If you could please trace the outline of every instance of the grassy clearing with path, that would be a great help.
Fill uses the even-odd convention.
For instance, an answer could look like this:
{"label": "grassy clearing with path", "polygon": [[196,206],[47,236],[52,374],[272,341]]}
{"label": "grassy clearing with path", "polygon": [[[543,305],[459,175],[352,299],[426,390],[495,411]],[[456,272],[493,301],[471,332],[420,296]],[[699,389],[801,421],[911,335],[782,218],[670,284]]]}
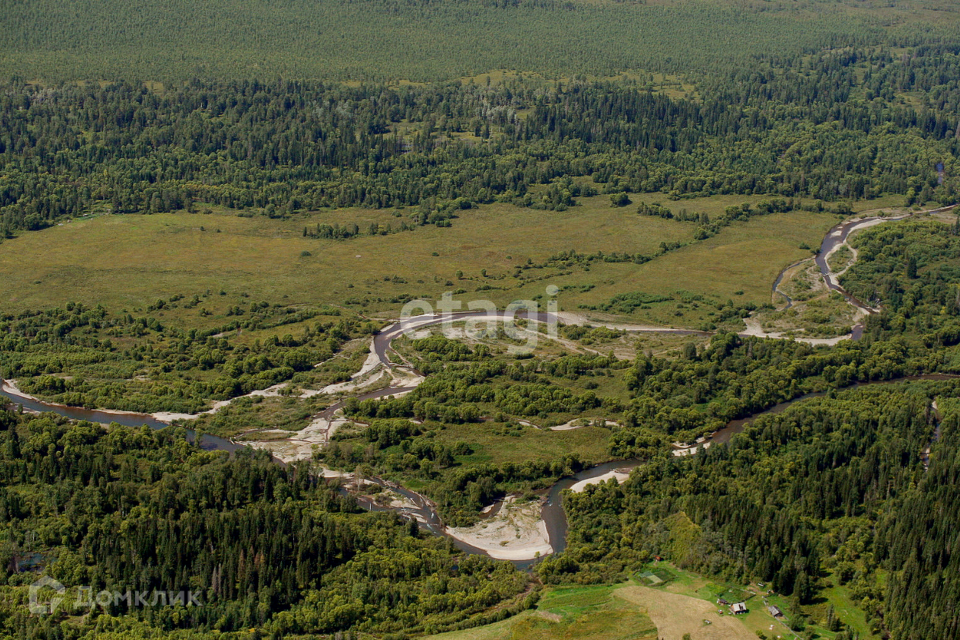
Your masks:
{"label": "grassy clearing with path", "polygon": [[[430,640],[491,640],[510,639],[563,640],[576,638],[621,639],[661,638],[679,640],[687,633],[695,640],[755,640],[759,631],[768,637],[799,638],[767,612],[758,587],[712,582],[701,576],[662,562],[639,573],[652,572],[665,581],[656,586],[648,586],[649,582],[641,578],[617,585],[552,587],[547,590],[536,609],[499,623],[469,630],[433,636]],[[873,638],[861,612],[853,605],[845,588],[835,586],[824,591],[825,603],[807,608],[816,622],[828,604],[832,604],[840,617],[860,633],[861,638]],[[715,604],[720,596],[732,602],[734,598],[748,602],[749,614],[738,616],[729,615],[729,609]],[[767,596],[770,603],[787,612],[787,602],[778,596]],[[822,628],[807,626],[822,638],[832,638],[835,634]],[[631,621],[635,635],[620,631],[623,621]],[[644,631],[641,623],[644,619],[650,622],[650,631]],[[623,617],[629,611],[634,618]]]}
{"label": "grassy clearing with path", "polygon": [[[646,598],[655,603],[649,611],[662,636],[680,638],[683,633],[691,633],[692,638],[723,638],[716,626],[710,625],[710,634],[698,636],[691,628],[669,626],[683,623],[695,628],[703,620],[697,617],[699,610],[712,611],[713,617],[703,616],[714,621],[718,617],[737,623],[737,629],[743,629],[746,635],[732,637],[756,638],[759,631],[768,637],[799,638],[780,621],[774,619],[767,609],[767,604],[777,606],[786,616],[787,624],[793,616],[788,598],[768,592],[769,586],[761,587],[754,583],[746,585],[713,581],[698,574],[683,570],[669,563],[660,562],[639,572],[653,571],[665,581],[661,585],[649,586],[649,582],[640,580],[639,591],[631,596],[636,601]],[[833,638],[836,634],[823,627],[829,606],[833,606],[838,617],[857,631],[864,640],[874,638],[862,612],[852,600],[848,587],[836,586],[835,578],[831,577],[826,579],[831,586],[823,590],[819,602],[803,607],[803,612],[810,617],[806,628],[815,632],[821,638]],[[729,607],[716,604],[719,597],[731,602],[746,602],[748,614],[736,616],[729,615]],[[661,607],[669,628],[674,630],[669,632],[661,625],[657,607]],[[686,614],[676,616],[677,620],[670,621],[671,612],[686,611]],[[721,609],[725,610],[722,617],[716,613]],[[694,600],[693,604],[681,598]]]}

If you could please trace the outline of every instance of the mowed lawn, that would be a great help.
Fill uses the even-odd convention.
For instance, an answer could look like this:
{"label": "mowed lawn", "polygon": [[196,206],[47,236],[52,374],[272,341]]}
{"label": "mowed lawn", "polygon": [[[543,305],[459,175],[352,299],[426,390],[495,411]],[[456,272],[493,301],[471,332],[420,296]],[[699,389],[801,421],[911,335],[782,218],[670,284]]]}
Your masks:
{"label": "mowed lawn", "polygon": [[[732,224],[717,236],[666,254],[646,264],[599,262],[585,269],[579,264],[522,270],[522,280],[514,277],[520,265],[540,263],[562,251],[654,254],[661,242],[691,241],[695,225],[636,215],[635,206],[612,208],[606,196],[598,196],[564,212],[538,211],[499,204],[463,211],[450,228],[421,227],[416,230],[337,241],[303,237],[304,226],[356,223],[364,231],[373,223],[397,228],[411,211],[340,210],[298,215],[286,220],[238,216],[233,213],[100,216],[30,233],[0,244],[0,308],[8,311],[51,307],[73,301],[105,305],[114,310],[143,308],[161,298],[224,291],[232,303],[240,294],[274,303],[330,303],[385,316],[397,316],[403,299],[414,297],[436,300],[443,291],[464,290],[456,297],[464,302],[482,298],[503,305],[515,299],[540,297],[549,283],[567,287],[560,298],[561,309],[577,310],[582,305],[596,305],[619,293],[638,291],[669,294],[681,289],[726,299],[743,290],[738,300],[767,301],[773,280],[782,267],[810,253],[798,248],[802,242],[817,247],[824,232],[837,221],[834,215],[799,212],[767,216]],[[638,318],[683,326],[697,323],[697,317],[679,317],[663,306],[634,314]],[[725,197],[682,204],[690,210],[720,210],[729,203],[757,198]]]}

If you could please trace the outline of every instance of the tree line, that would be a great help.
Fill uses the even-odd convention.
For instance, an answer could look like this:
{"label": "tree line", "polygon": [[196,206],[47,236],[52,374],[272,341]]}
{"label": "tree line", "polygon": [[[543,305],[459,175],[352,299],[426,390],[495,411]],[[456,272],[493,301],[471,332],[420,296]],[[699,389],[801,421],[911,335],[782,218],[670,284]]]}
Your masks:
{"label": "tree line", "polygon": [[[837,201],[901,193],[907,200],[952,202],[958,195],[956,106],[958,90],[944,75],[957,54],[947,46],[918,48],[910,58],[867,50],[852,54],[822,54],[814,60],[790,60],[784,68],[729,72],[713,78],[699,99],[672,97],[627,83],[577,82],[549,87],[518,81],[492,87],[455,83],[394,87],[373,84],[354,87],[319,82],[197,81],[159,92],[135,84],[34,86],[12,81],[0,93],[0,162],[6,179],[0,184],[0,236],[43,228],[63,219],[94,213],[147,213],[200,210],[213,205],[275,217],[330,207],[413,208],[397,226],[403,230],[430,223],[446,226],[458,210],[495,200],[561,211],[593,193],[625,194],[663,191],[675,199],[722,194],[776,194],[782,197]],[[919,105],[871,94],[871,82],[925,95]],[[305,230],[321,237],[348,237],[360,233],[348,227]],[[548,185],[541,197],[529,192],[536,185]]]}

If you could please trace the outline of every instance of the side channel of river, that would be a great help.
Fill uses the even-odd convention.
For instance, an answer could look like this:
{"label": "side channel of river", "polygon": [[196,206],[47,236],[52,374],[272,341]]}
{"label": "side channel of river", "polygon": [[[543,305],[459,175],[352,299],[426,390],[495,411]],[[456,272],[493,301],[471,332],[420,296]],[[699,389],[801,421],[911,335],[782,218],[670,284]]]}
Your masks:
{"label": "side channel of river", "polygon": [[[614,471],[628,471],[643,463],[639,460],[623,460],[609,462],[586,469],[572,476],[561,479],[548,490],[541,514],[554,553],[565,550],[568,525],[562,502],[562,492],[577,483],[598,478]],[[148,426],[158,430],[171,425],[150,415],[124,412],[104,411],[47,403],[23,394],[0,380],[0,395],[30,412],[53,412],[71,419],[105,424],[116,423],[130,427]],[[416,520],[422,528],[436,534],[450,537],[458,547],[467,552],[485,554],[485,552],[449,535],[433,503],[422,495],[380,478],[368,478],[373,482],[400,495],[406,504],[400,508],[380,505],[361,495],[355,495],[362,506],[373,511],[395,511]],[[868,314],[876,311],[846,292],[837,282],[827,263],[828,255],[842,244],[853,231],[888,221],[901,220],[911,216],[906,215],[898,217],[872,218],[846,221],[832,228],[824,238],[816,262],[828,286],[844,295],[849,303]],[[677,452],[693,453],[700,446],[709,446],[726,443],[760,415],[780,413],[794,403],[812,397],[808,395],[776,405],[748,417],[732,421],[720,430],[693,446],[678,448]],[[374,338],[373,349],[382,364],[394,368],[388,354],[392,341],[411,326],[398,323],[383,330]],[[408,324],[420,328],[447,322],[486,317],[492,320],[502,320],[507,316],[501,313],[470,312],[449,317],[410,320]],[[200,445],[203,449],[235,452],[244,446],[223,438],[201,434]],[[388,387],[357,396],[360,400],[381,397],[411,391],[413,387]],[[868,384],[882,384],[907,379],[943,380],[955,377],[934,374]],[[331,417],[343,405],[342,401],[329,407],[320,416]],[[545,323],[555,319],[544,314],[530,314],[529,319]],[[535,562],[537,558],[512,561],[519,566],[527,566]],[[853,340],[858,339],[862,332],[862,324],[854,328]],[[187,430],[187,438],[192,442],[197,434],[192,430]],[[783,276],[782,271],[774,286],[775,291]],[[953,207],[946,207],[929,213],[948,210]]]}

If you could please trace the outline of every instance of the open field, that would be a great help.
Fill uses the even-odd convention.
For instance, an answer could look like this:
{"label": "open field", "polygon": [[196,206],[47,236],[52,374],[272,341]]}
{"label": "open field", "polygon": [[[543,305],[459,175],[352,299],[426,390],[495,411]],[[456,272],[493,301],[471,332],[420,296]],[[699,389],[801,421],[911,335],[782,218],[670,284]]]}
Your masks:
{"label": "open field", "polygon": [[641,607],[617,595],[623,588],[604,586],[594,587],[563,587],[551,588],[545,592],[536,609],[495,624],[477,628],[431,636],[431,640],[578,640],[582,639],[599,640],[654,640],[661,635]]}
{"label": "open field", "polygon": [[[672,638],[690,632],[693,638],[717,639],[720,627],[711,626],[707,635],[698,636],[693,630],[682,627],[674,627],[674,632],[668,632],[662,624],[673,626],[684,623],[684,616],[672,616],[671,612],[687,611],[690,624],[696,625],[700,611],[711,612],[713,617],[736,622],[736,628],[745,634],[731,637],[756,638],[759,631],[768,637],[799,638],[782,622],[774,619],[765,608],[767,604],[775,605],[786,614],[786,623],[792,618],[788,598],[773,594],[755,584],[746,585],[713,581],[698,574],[683,570],[666,563],[658,563],[652,570],[665,581],[657,586],[642,585],[616,592],[634,602],[650,602],[648,611],[663,637]],[[833,638],[835,634],[822,627],[828,606],[832,605],[840,619],[859,633],[864,640],[875,638],[865,620],[863,612],[852,602],[848,588],[836,585],[834,578],[829,578],[830,586],[821,593],[822,597],[818,603],[802,608],[811,617],[807,629],[820,638]],[[749,613],[735,617],[729,614],[729,608],[715,604],[720,597],[731,602],[744,601]],[[716,615],[719,608],[725,611],[723,616]]]}
{"label": "open field", "polygon": [[461,456],[456,460],[464,465],[491,462],[498,465],[509,463],[520,464],[529,460],[553,460],[572,453],[579,455],[582,460],[596,463],[608,459],[607,444],[609,430],[601,427],[585,427],[573,430],[559,431],[541,430],[531,427],[510,430],[492,423],[468,423],[459,425],[449,425],[436,434],[437,441],[451,446],[461,441],[470,443],[475,452],[468,456]]}
{"label": "open field", "polygon": [[657,627],[658,635],[663,638],[678,639],[688,633],[693,640],[751,640],[758,637],[738,620],[729,615],[719,616],[715,606],[708,602],[692,597],[648,587],[632,586],[617,590],[614,595],[643,608]]}
{"label": "open field", "polygon": [[[415,230],[343,241],[303,238],[303,228],[319,224],[355,223],[363,229],[372,224],[400,226],[392,211],[340,210],[298,215],[285,220],[238,216],[225,213],[98,216],[26,235],[0,244],[0,303],[9,311],[57,306],[74,300],[100,304],[112,309],[137,309],[169,296],[224,292],[231,305],[241,296],[287,304],[324,303],[343,305],[365,314],[396,316],[404,300],[417,297],[436,300],[443,291],[460,291],[457,300],[489,299],[501,306],[517,298],[537,299],[549,283],[562,287],[561,310],[601,304],[618,293],[637,291],[671,295],[681,289],[706,296],[714,303],[728,300],[766,302],[774,278],[783,265],[809,254],[799,244],[816,245],[837,216],[802,212],[770,215],[731,225],[714,237],[668,253],[645,264],[599,262],[588,267],[543,262],[562,251],[654,254],[661,242],[691,242],[695,225],[637,215],[632,207],[612,209],[606,196],[597,196],[565,212],[546,212],[496,204],[462,212],[452,228],[420,227]],[[709,319],[706,309],[687,308],[673,300],[635,312],[635,319],[693,327]],[[689,210],[715,210],[750,198],[726,197],[682,203]],[[210,323],[222,312],[214,308]]]}
{"label": "open field", "polygon": [[[688,240],[693,227],[678,222],[643,218],[630,211],[587,206],[560,213],[520,209],[504,204],[464,212],[452,229],[429,227],[383,236],[366,236],[346,241],[302,238],[302,228],[319,224],[356,223],[363,229],[371,223],[400,225],[390,211],[345,210],[302,215],[288,220],[180,213],[148,216],[106,216],[73,222],[0,244],[0,298],[6,308],[44,307],[81,299],[94,300],[113,307],[142,306],[176,293],[192,294],[206,290],[249,293],[254,299],[286,299],[290,303],[324,300],[337,304],[351,298],[366,299],[371,307],[397,312],[399,304],[376,302],[377,297],[394,297],[400,292],[430,297],[455,287],[474,289],[484,284],[513,291],[518,283],[509,274],[529,260],[539,262],[562,250],[654,252],[661,241]],[[485,296],[510,300],[511,294],[492,289]]]}
{"label": "open field", "polygon": [[[716,302],[735,298],[737,302],[752,302],[759,305],[769,301],[772,284],[781,269],[792,262],[810,255],[810,251],[799,248],[800,244],[818,246],[823,234],[837,221],[835,216],[802,212],[792,212],[759,217],[744,223],[735,223],[716,236],[662,256],[646,264],[622,269],[617,279],[599,285],[589,294],[593,300],[605,299],[622,292],[633,291],[670,295],[682,290],[703,295]],[[655,323],[677,326],[695,326],[707,318],[701,310],[679,307],[677,302],[653,304],[649,311],[636,317]]]}

